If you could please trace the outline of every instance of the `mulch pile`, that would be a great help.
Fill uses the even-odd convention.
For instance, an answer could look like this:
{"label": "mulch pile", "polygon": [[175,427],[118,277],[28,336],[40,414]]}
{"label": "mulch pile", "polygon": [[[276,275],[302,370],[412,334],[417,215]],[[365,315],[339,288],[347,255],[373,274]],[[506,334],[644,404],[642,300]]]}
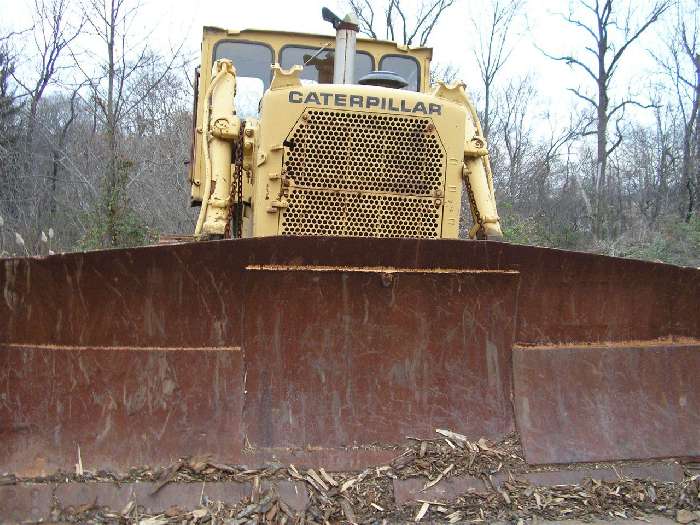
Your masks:
{"label": "mulch pile", "polygon": [[[496,520],[522,524],[536,517],[552,520],[600,518],[634,518],[649,522],[649,516],[663,515],[682,523],[700,523],[700,476],[689,471],[681,483],[621,478],[615,481],[586,480],[580,485],[537,487],[517,476],[528,471],[517,436],[511,435],[496,443],[483,440],[472,442],[459,434],[439,430],[440,438],[429,440],[412,439],[390,464],[352,473],[330,473],[322,469],[298,469],[293,465],[271,463],[260,469],[216,463],[204,458],[185,458],[165,469],[153,470],[146,467],[121,474],[107,472],[85,473],[80,476],[60,473],[46,478],[16,479],[10,476],[0,477],[0,484],[27,482],[151,481],[156,483],[156,492],[168,483],[226,481],[251,482],[251,495],[235,505],[210,500],[204,495],[197,509],[172,508],[157,515],[150,514],[132,501],[123,509],[110,509],[89,504],[76,508],[55,506],[49,521],[65,523],[107,523],[152,525],[217,523],[234,525],[251,523],[316,524],[345,522],[358,523],[391,523],[399,521],[490,523]],[[398,506],[394,502],[393,479],[419,478],[426,489],[449,477],[469,475],[484,481],[484,490],[469,491],[451,501],[418,500],[414,503]],[[263,481],[287,480],[305,483],[309,496],[308,506],[300,512],[289,507],[272,488],[263,491]],[[504,473],[508,479],[497,487],[492,481],[492,475]]]}

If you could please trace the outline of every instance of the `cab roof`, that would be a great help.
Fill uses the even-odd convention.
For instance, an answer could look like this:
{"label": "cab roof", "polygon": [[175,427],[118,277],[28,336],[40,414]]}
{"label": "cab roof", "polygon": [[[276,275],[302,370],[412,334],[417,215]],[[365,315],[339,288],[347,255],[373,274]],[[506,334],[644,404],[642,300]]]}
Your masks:
{"label": "cab roof", "polygon": [[[217,34],[221,37],[243,38],[247,40],[265,42],[278,49],[285,45],[294,44],[300,45],[319,46],[335,41],[335,35],[272,30],[252,29],[236,30],[226,29],[214,26],[204,26],[204,34]],[[428,60],[432,60],[432,48],[424,47],[412,47],[385,40],[357,37],[357,48],[374,54],[385,53],[407,54]]]}

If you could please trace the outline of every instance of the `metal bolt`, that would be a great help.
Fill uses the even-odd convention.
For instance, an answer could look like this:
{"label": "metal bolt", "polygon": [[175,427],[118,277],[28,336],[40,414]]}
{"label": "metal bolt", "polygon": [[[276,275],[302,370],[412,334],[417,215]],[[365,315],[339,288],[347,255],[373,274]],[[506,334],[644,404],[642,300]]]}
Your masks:
{"label": "metal bolt", "polygon": [[383,287],[390,287],[393,282],[394,278],[393,274],[385,272],[384,272],[382,273],[381,274],[381,282]]}

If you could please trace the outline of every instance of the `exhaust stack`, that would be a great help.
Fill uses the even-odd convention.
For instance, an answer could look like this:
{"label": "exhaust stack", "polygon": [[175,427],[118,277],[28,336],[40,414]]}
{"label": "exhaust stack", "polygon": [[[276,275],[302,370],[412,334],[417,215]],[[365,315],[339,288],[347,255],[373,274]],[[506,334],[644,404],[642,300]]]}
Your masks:
{"label": "exhaust stack", "polygon": [[336,43],[334,61],[334,77],[333,82],[336,84],[350,84],[354,82],[354,62],[356,50],[356,44],[357,34],[359,30],[358,19],[352,14],[348,14],[342,20],[327,8],[322,8],[323,19],[331,23],[336,30]]}

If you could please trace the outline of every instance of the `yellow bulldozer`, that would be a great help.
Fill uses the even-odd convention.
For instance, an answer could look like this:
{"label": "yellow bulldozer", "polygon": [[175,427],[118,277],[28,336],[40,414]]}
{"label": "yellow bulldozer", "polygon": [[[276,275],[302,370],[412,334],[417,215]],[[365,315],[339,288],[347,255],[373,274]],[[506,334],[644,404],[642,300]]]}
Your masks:
{"label": "yellow bulldozer", "polygon": [[351,19],[341,20],[330,13],[326,14],[338,31],[335,42],[324,36],[249,30],[235,33],[214,28],[204,28],[202,63],[198,71],[193,152],[190,175],[192,203],[202,205],[195,232],[197,239],[229,236],[246,237],[289,235],[432,238],[458,238],[462,190],[466,189],[474,225],[469,234],[470,238],[502,238],[486,144],[476,112],[461,83],[429,85],[431,50],[410,48],[376,40],[356,40],[358,27]]}
{"label": "yellow bulldozer", "polygon": [[[143,506],[158,514],[173,504],[209,505],[213,497],[230,500],[232,521],[329,522],[409,519],[521,519],[536,515],[575,517],[579,511],[554,512],[566,498],[541,495],[520,481],[564,486],[588,477],[621,475],[670,481],[679,496],[669,504],[671,488],[625,497],[617,487],[599,498],[601,483],[572,492],[579,508],[623,514],[647,505],[651,512],[691,512],[698,503],[697,479],[684,475],[700,454],[700,269],[502,242],[486,139],[463,83],[430,85],[431,50],[357,38],[357,23],[323,10],[337,36],[205,28],[195,91],[193,141],[189,171],[192,204],[200,207],[193,242],[1,260],[0,279],[0,521],[43,519],[55,504],[123,507],[131,520]],[[469,239],[459,239],[463,199],[470,205]],[[299,505],[294,514],[267,491],[285,492]],[[446,513],[455,497],[460,502],[454,514]]]}

